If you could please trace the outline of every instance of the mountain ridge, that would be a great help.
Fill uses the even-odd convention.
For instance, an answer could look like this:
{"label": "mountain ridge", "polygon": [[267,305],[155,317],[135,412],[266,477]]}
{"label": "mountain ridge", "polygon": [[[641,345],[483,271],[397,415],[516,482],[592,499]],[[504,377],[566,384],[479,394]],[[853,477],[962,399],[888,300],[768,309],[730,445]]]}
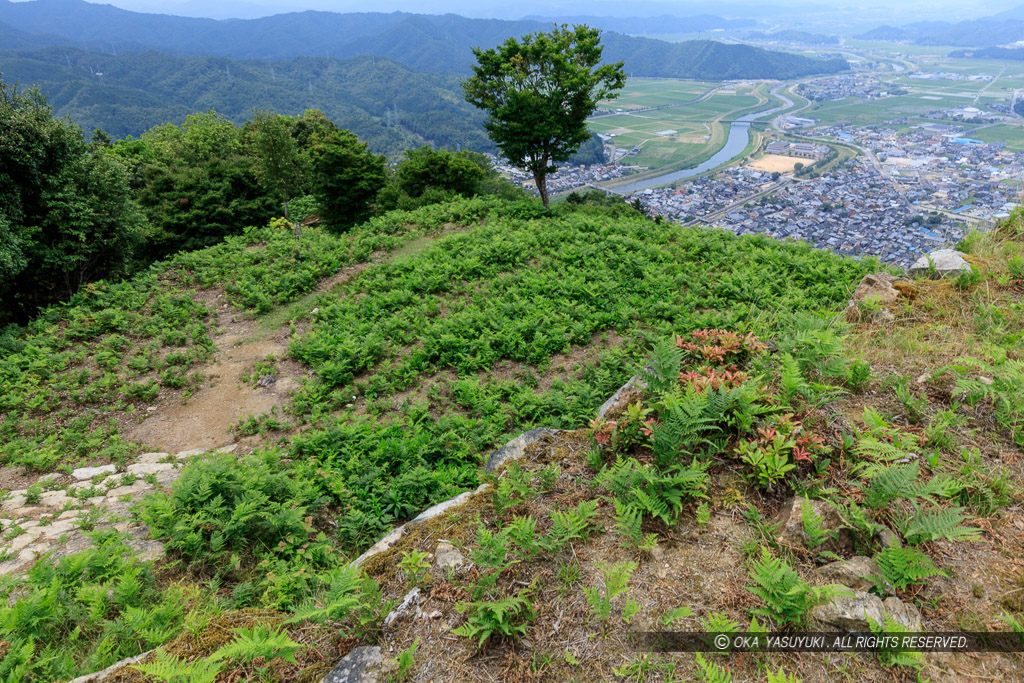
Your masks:
{"label": "mountain ridge", "polygon": [[[93,5],[80,0],[36,0],[18,3],[0,0],[0,21],[21,32],[51,34],[85,49],[118,52],[151,49],[179,56],[214,56],[241,59],[285,59],[313,55],[346,58],[366,54],[382,56],[417,70],[468,75],[474,60],[471,47],[490,48],[513,36],[550,29],[553,22],[472,19],[453,14],[363,13],[297,12],[250,20],[212,20],[128,12],[108,5]],[[626,61],[631,74],[691,78],[785,78],[838,71],[849,67],[843,60],[829,62],[747,46],[722,46],[719,61],[710,65],[707,46],[632,37],[609,31],[603,35],[606,61]],[[41,36],[35,47],[50,47],[54,40]],[[652,64],[650,60],[670,60],[674,68]],[[739,70],[730,63],[738,60],[748,66]]]}

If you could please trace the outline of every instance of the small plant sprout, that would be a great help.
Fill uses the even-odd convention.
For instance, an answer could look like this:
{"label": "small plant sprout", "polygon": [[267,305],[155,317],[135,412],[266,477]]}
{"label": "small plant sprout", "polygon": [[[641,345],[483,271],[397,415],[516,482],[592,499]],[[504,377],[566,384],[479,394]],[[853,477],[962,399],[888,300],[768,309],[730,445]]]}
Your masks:
{"label": "small plant sprout", "polygon": [[607,564],[601,563],[597,565],[602,577],[602,586],[584,588],[584,594],[595,616],[602,622],[607,622],[611,614],[613,599],[629,590],[628,583],[632,575],[638,568],[638,562],[627,562],[615,564]]}
{"label": "small plant sprout", "polygon": [[403,571],[406,577],[406,581],[409,586],[418,586],[422,584],[429,570],[428,553],[423,551],[414,549],[403,553],[400,561],[398,565]]}

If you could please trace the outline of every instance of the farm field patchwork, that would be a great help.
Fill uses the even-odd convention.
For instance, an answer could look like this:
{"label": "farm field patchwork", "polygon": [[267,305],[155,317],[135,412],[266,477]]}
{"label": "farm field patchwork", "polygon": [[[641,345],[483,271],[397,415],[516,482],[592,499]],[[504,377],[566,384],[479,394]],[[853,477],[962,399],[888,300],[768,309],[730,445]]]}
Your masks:
{"label": "farm field patchwork", "polygon": [[1004,124],[991,126],[987,126],[968,132],[969,137],[979,139],[990,143],[999,142],[1003,142],[1007,144],[1007,149],[1017,152],[1024,151],[1024,126]]}
{"label": "farm field patchwork", "polygon": [[[713,121],[740,115],[766,101],[764,86],[739,85],[728,90],[717,92],[704,101],[680,107],[596,117],[588,122],[594,132],[613,136],[611,141],[617,148],[627,150],[639,146],[643,149],[638,155],[629,158],[627,162],[652,168],[683,164],[710,155],[724,142],[724,126]],[[677,87],[693,87],[692,83],[666,80],[656,80],[635,85],[643,92],[654,91],[668,103],[680,103],[693,99],[690,93],[679,91]],[[630,80],[623,97],[631,95],[635,80]]]}

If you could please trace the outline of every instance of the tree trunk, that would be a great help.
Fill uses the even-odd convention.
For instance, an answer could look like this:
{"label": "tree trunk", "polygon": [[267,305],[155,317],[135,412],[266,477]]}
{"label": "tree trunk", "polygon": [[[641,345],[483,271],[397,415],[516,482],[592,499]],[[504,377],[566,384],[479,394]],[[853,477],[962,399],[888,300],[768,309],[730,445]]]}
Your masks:
{"label": "tree trunk", "polygon": [[549,207],[549,197],[547,187],[547,171],[546,167],[542,169],[534,171],[534,179],[544,207]]}

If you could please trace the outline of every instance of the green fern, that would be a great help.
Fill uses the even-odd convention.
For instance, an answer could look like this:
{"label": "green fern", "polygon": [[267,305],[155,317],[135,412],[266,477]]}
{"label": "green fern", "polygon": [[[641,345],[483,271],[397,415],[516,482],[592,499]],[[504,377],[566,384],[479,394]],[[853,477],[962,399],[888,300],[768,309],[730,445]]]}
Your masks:
{"label": "green fern", "polygon": [[703,683],[731,683],[732,679],[731,674],[729,670],[705,659],[701,653],[696,653],[696,660],[699,676],[699,680]]}
{"label": "green fern", "polygon": [[593,520],[597,515],[597,500],[581,501],[575,510],[560,511],[556,510],[551,512],[551,519],[552,523],[546,543],[549,550],[557,551],[564,547],[569,541],[579,539],[586,540],[593,524]]}
{"label": "green fern", "polygon": [[223,666],[220,662],[204,659],[188,662],[168,653],[162,649],[157,649],[154,662],[133,665],[129,667],[165,683],[214,683]]}
{"label": "green fern", "polygon": [[780,361],[779,378],[783,398],[787,404],[793,405],[796,398],[800,397],[806,403],[812,405],[818,405],[831,399],[843,393],[839,387],[809,381],[802,370],[798,361],[788,353],[782,353],[779,357]]}
{"label": "green fern", "polygon": [[920,466],[918,462],[908,464],[892,465],[879,468],[872,473],[870,481],[864,492],[864,501],[870,508],[881,509],[889,506],[898,499],[921,499],[935,504],[937,497],[948,498],[957,494],[962,487],[954,480],[947,477],[934,477],[924,482],[917,481],[920,475]]}
{"label": "green fern", "polygon": [[495,635],[505,638],[514,639],[525,635],[528,625],[536,616],[529,602],[521,595],[515,595],[496,601],[484,601],[461,604],[457,606],[458,611],[471,613],[464,625],[451,631],[456,635],[476,639],[478,647],[482,647],[487,640]]}
{"label": "green fern", "polygon": [[836,533],[824,528],[822,517],[815,513],[809,501],[804,499],[801,510],[801,519],[802,525],[807,541],[808,548],[812,550],[835,537]]}
{"label": "green fern", "polygon": [[536,535],[536,522],[532,516],[517,516],[507,527],[508,538],[516,545],[516,551],[523,560],[533,560],[543,548]]}
{"label": "green fern", "polygon": [[922,583],[927,579],[933,576],[946,576],[947,572],[936,567],[930,558],[917,548],[887,548],[875,555],[874,559],[886,581],[898,590],[905,590],[908,586]]}
{"label": "green fern", "polygon": [[883,526],[875,522],[866,510],[853,502],[846,505],[832,501],[833,506],[839,515],[845,529],[850,531],[859,547],[866,547],[875,535]]}
{"label": "green fern", "polygon": [[471,558],[475,564],[481,567],[502,570],[512,563],[508,556],[509,551],[510,532],[507,528],[494,533],[481,524],[477,531],[477,541],[478,547],[470,553]]}
{"label": "green fern", "polygon": [[625,562],[616,564],[597,563],[597,567],[602,575],[602,586],[584,588],[584,593],[595,614],[603,621],[607,621],[611,613],[611,601],[616,597],[628,591],[628,583],[633,573],[639,567],[637,562]]}
{"label": "green fern", "polygon": [[773,673],[770,669],[767,673],[767,683],[803,683],[796,675],[788,675],[780,668],[777,672]]}
{"label": "green fern", "polygon": [[625,504],[617,499],[612,499],[615,510],[615,519],[614,530],[625,538],[625,546],[636,548],[650,553],[657,545],[657,534],[650,534],[644,535],[642,531],[642,512],[634,506]]}
{"label": "green fern", "polygon": [[694,614],[689,606],[684,606],[672,609],[665,612],[659,620],[663,626],[669,626],[677,621],[692,617]]}
{"label": "green fern", "polygon": [[655,345],[647,366],[642,373],[650,391],[656,395],[669,391],[677,383],[682,363],[682,352],[671,340],[662,340]]}
{"label": "green fern", "polygon": [[369,617],[365,613],[373,611],[375,607],[377,587],[375,582],[353,566],[347,565],[334,570],[323,577],[327,587],[325,591],[304,602],[293,610],[293,616],[284,623],[297,623],[305,621],[320,623],[331,621],[340,621],[355,613],[362,615],[355,620],[361,623]]}
{"label": "green fern", "polygon": [[596,481],[608,490],[614,498],[650,517],[659,519],[669,526],[674,524],[685,503],[697,499],[705,498],[709,480],[705,466],[695,462],[690,466],[660,470],[650,465],[642,465],[633,458],[627,458],[602,471]]}
{"label": "green fern", "polygon": [[706,618],[701,621],[705,631],[709,633],[732,633],[739,632],[741,628],[740,623],[731,619],[723,612],[713,612],[708,614]]}
{"label": "green fern", "polygon": [[762,600],[764,607],[752,610],[753,614],[772,619],[779,625],[803,625],[807,612],[813,607],[827,602],[840,592],[836,586],[814,587],[803,581],[792,567],[782,560],[772,556],[768,549],[762,547],[761,559],[752,561],[747,571],[754,584],[744,588]]}
{"label": "green fern", "polygon": [[[916,669],[920,669],[924,663],[923,653],[910,651],[902,651],[882,648],[875,653],[880,662],[886,666],[899,666]],[[885,613],[882,624],[877,622],[869,617],[867,619],[871,632],[880,635],[909,633],[911,630]]]}
{"label": "green fern", "polygon": [[217,661],[225,659],[234,660],[249,663],[260,658],[267,662],[277,658],[292,663],[296,663],[295,654],[306,647],[293,641],[287,633],[265,626],[258,626],[253,628],[245,628],[233,629],[237,637],[232,641],[218,649],[214,654],[209,657],[210,661]]}
{"label": "green fern", "polygon": [[962,525],[967,518],[962,507],[951,507],[949,508],[935,508],[924,511],[917,509],[911,514],[898,515],[896,521],[897,525],[907,542],[913,545],[945,539],[953,541],[960,540],[975,540],[981,537],[981,529]]}

